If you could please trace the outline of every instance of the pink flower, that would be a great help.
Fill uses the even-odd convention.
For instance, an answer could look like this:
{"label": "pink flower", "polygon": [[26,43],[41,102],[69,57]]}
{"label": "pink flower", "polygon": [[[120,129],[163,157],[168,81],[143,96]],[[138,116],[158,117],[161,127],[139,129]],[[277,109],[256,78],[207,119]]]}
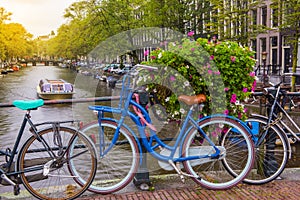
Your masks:
{"label": "pink flower", "polygon": [[217,135],[218,135],[216,131],[212,131],[214,132],[211,132],[212,137],[217,137]]}
{"label": "pink flower", "polygon": [[151,56],[151,59],[156,59],[156,56]]}
{"label": "pink flower", "polygon": [[175,81],[177,79],[175,77],[171,75],[170,77],[170,81]]}
{"label": "pink flower", "polygon": [[255,72],[251,72],[248,74],[252,77],[255,77]]}
{"label": "pink flower", "polygon": [[211,55],[209,59],[212,60],[214,59],[214,55]]}
{"label": "pink flower", "polygon": [[149,54],[149,50],[145,50],[147,51],[144,51],[144,56],[148,56]]}
{"label": "pink flower", "polygon": [[225,127],[222,129],[222,133],[224,134],[228,132],[229,128]]}
{"label": "pink flower", "polygon": [[230,114],[229,113],[229,110],[225,110],[224,113],[226,115]]}
{"label": "pink flower", "polygon": [[252,85],[251,91],[254,92],[256,87],[256,81],[255,79]]}
{"label": "pink flower", "polygon": [[220,72],[219,71],[215,71],[214,74],[216,75],[220,75]]}
{"label": "pink flower", "polygon": [[229,89],[230,88],[224,88],[224,90],[226,93]]}
{"label": "pink flower", "polygon": [[193,48],[191,48],[192,53],[195,49]]}
{"label": "pink flower", "polygon": [[150,74],[151,80],[153,81],[155,77],[154,74]]}
{"label": "pink flower", "polygon": [[237,98],[236,94],[232,94],[231,98],[230,103],[235,103],[236,101],[236,96]]}
{"label": "pink flower", "polygon": [[210,74],[212,74],[212,70],[208,70],[208,74],[212,75]]}
{"label": "pink flower", "polygon": [[243,88],[242,92],[243,91],[245,94],[248,90],[248,88]]}
{"label": "pink flower", "polygon": [[230,56],[231,61],[234,62],[235,62],[236,58],[235,56]]}
{"label": "pink flower", "polygon": [[190,31],[187,35],[190,37],[192,37],[194,35],[194,31]]}
{"label": "pink flower", "polygon": [[238,118],[241,119],[242,117],[241,113],[238,113]]}
{"label": "pink flower", "polygon": [[246,113],[248,111],[247,107],[246,109],[245,107],[243,111]]}

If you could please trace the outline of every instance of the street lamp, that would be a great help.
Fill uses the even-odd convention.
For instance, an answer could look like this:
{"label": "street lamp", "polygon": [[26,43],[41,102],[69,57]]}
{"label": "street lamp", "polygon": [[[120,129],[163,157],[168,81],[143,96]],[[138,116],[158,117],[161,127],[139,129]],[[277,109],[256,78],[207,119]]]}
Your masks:
{"label": "street lamp", "polygon": [[263,80],[263,86],[265,86],[265,84],[268,80],[268,77],[265,72],[267,71],[265,71],[266,69],[266,62],[268,53],[264,51],[264,52],[261,53],[261,57],[263,62],[263,78],[262,76]]}

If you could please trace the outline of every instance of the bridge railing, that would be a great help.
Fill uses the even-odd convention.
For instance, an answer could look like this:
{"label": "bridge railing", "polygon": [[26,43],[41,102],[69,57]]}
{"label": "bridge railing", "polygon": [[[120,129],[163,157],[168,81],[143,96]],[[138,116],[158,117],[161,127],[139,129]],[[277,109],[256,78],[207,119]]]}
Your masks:
{"label": "bridge railing", "polygon": [[[105,96],[103,97],[96,97],[86,98],[70,99],[66,99],[50,100],[46,100],[44,101],[44,105],[57,104],[66,104],[79,103],[96,102],[110,101],[119,100],[120,98],[120,96]],[[7,102],[5,103],[0,103],[0,107],[13,107],[15,106],[11,103],[13,102]]]}

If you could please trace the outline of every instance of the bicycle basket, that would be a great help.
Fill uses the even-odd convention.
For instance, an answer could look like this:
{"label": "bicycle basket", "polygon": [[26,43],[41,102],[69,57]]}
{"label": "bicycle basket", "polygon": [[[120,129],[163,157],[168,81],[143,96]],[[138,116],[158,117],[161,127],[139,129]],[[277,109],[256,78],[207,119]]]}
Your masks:
{"label": "bicycle basket", "polygon": [[147,70],[157,70],[157,67],[147,66],[148,65],[143,65],[137,64],[139,65],[135,65],[129,72],[124,75],[122,81],[122,85],[120,95],[119,108],[123,108],[127,109],[129,105],[129,103],[132,97],[132,93],[136,88],[138,85],[139,80],[141,71],[146,69]]}

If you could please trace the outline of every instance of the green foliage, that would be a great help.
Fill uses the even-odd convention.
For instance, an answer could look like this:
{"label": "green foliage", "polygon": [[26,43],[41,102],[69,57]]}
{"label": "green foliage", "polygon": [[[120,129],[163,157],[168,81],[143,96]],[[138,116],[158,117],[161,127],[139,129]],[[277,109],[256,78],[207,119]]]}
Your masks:
{"label": "green foliage", "polygon": [[[159,71],[158,76],[150,75],[151,79],[155,84],[149,84],[147,89],[156,91],[159,98],[170,114],[170,117],[179,118],[180,114],[185,112],[177,101],[178,95],[185,94],[189,95],[202,93],[207,95],[207,101],[202,114],[223,113],[233,115],[241,119],[246,119],[246,111],[240,102],[244,101],[251,93],[252,88],[255,83],[255,79],[253,69],[255,62],[253,58],[254,53],[247,47],[241,47],[238,43],[230,41],[218,42],[211,42],[206,39],[200,38],[196,41],[185,38],[181,42],[169,43],[168,50],[158,49],[151,52],[149,61],[144,64],[153,65],[158,65]],[[191,90],[188,90],[190,86]]]}
{"label": "green foliage", "polygon": [[[272,17],[273,17],[273,21],[275,20],[279,22],[277,27],[282,34],[282,35],[286,35],[285,39],[287,43],[291,44],[292,49],[292,72],[295,73],[297,68],[298,56],[298,50],[300,35],[300,4],[299,0],[292,0],[284,1],[276,0],[272,0],[271,8],[275,11]],[[291,90],[295,92],[295,77],[292,77],[292,86]]]}
{"label": "green foliage", "polygon": [[12,13],[6,11],[4,8],[0,7],[0,42],[1,40],[0,47],[0,61],[3,60],[11,61],[14,58],[20,58],[29,55],[33,50],[33,46],[31,41],[32,35],[28,33],[24,27],[21,24],[17,23],[7,23],[6,21],[10,20],[10,15],[11,17]]}

